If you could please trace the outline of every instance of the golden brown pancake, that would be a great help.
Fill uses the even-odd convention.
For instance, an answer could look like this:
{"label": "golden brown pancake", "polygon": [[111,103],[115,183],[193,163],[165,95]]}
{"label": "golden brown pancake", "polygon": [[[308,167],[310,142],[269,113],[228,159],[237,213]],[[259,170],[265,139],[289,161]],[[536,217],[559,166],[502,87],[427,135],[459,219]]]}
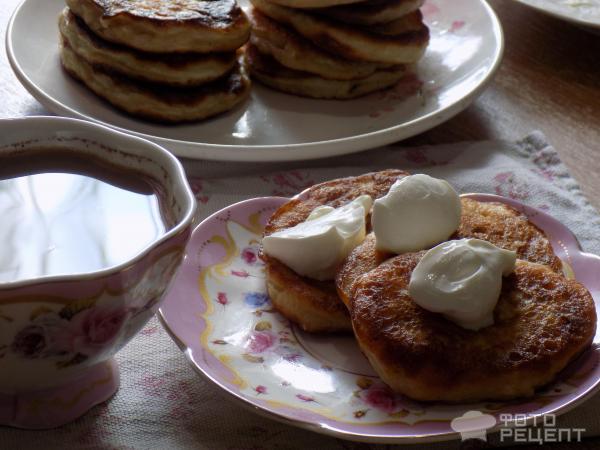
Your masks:
{"label": "golden brown pancake", "polygon": [[486,240],[501,248],[516,251],[519,258],[532,262],[547,265],[554,271],[558,273],[562,273],[562,262],[555,254],[548,238],[543,231],[529,221],[526,215],[502,203],[492,202],[479,202],[465,197],[461,199],[463,218],[456,234],[457,239],[465,237]]}
{"label": "golden brown pancake", "polygon": [[[319,332],[351,331],[351,326],[347,309],[337,296],[333,281],[322,282],[298,275],[278,260],[262,253],[261,256],[265,263],[267,288],[274,307],[283,315],[306,331]],[[265,228],[264,237],[277,231],[292,227],[304,221],[316,207],[324,205],[339,207],[365,194],[378,198],[386,194],[393,183],[400,178],[409,174],[399,170],[386,170],[363,175],[333,180],[314,185],[300,195],[281,206],[271,217]]]}
{"label": "golden brown pancake", "polygon": [[[559,258],[555,255],[550,242],[544,232],[528,220],[527,216],[502,203],[492,202],[480,202],[463,196],[461,200],[462,208],[461,223],[458,230],[450,239],[476,238],[490,242],[496,246],[516,252],[519,259],[527,260],[531,262],[548,265],[553,272],[562,273],[562,264]],[[355,248],[341,266],[336,275],[336,287],[340,298],[348,307],[356,281],[394,255],[376,250],[376,240],[374,234],[370,233],[360,245]]]}
{"label": "golden brown pancake", "polygon": [[345,100],[360,97],[395,85],[407,75],[405,67],[401,65],[377,70],[372,74],[364,78],[349,80],[331,80],[306,72],[297,71],[283,66],[268,54],[263,54],[251,43],[247,45],[246,56],[251,73],[253,77],[268,86],[286,93],[312,98]]}
{"label": "golden brown pancake", "polygon": [[234,107],[246,98],[250,91],[250,82],[242,65],[238,65],[234,70],[224,77],[198,87],[186,88],[177,88],[134,80],[117,73],[113,73],[102,67],[92,65],[79,56],[63,41],[61,51],[61,61],[64,68],[70,75],[84,84],[96,94],[117,108],[133,116],[163,123],[175,123],[199,120],[222,113]]}
{"label": "golden brown pancake", "polygon": [[270,55],[282,65],[288,68],[311,73],[327,79],[340,80],[348,80],[364,78],[372,74],[379,68],[390,67],[386,64],[352,61],[337,57],[320,49],[311,42],[291,29],[281,25],[253,8],[249,15],[252,26],[251,42],[261,53]]}
{"label": "golden brown pancake", "polygon": [[417,11],[423,4],[425,0],[368,0],[357,4],[337,6],[314,10],[319,13],[340,21],[351,24],[362,25],[371,25],[388,23],[399,19]]}
{"label": "golden brown pancake", "polygon": [[107,67],[130,77],[147,81],[179,86],[190,86],[197,85],[212,81],[224,75],[233,69],[236,63],[236,52],[203,54],[193,53],[159,54],[136,51],[124,46],[111,43],[100,38],[93,34],[86,25],[66,7],[59,19],[59,28],[62,36],[68,43],[70,48],[79,56],[92,64]]}
{"label": "golden brown pancake", "polygon": [[324,8],[337,5],[347,5],[359,3],[365,0],[270,0],[274,3],[292,8]]}
{"label": "golden brown pancake", "polygon": [[430,312],[418,306],[410,297],[407,289],[411,274],[424,252],[395,256],[359,279],[351,303],[351,317],[356,339],[378,375],[395,391],[421,401],[473,402],[483,400],[503,400],[532,395],[536,389],[552,381],[559,371],[589,346],[595,333],[596,315],[593,299],[587,290],[577,281],[567,279],[546,266],[519,260],[514,273],[504,278],[502,291],[494,313],[494,324],[478,331],[467,330],[446,319],[440,314]]}
{"label": "golden brown pancake", "polygon": [[395,35],[376,33],[376,26],[369,29],[346,24],[312,13],[308,13],[303,10],[288,8],[271,3],[266,0],[251,0],[252,4],[261,12],[279,23],[287,25],[322,49],[338,57],[353,60],[397,64],[411,64],[417,62],[423,55],[429,41],[429,30],[425,24],[421,23],[419,30]]}
{"label": "golden brown pancake", "polygon": [[352,251],[344,261],[337,272],[335,282],[338,295],[342,302],[350,309],[350,299],[353,291],[353,287],[360,278],[367,273],[376,268],[384,262],[395,255],[391,253],[380,251],[376,249],[376,241],[374,233],[369,233],[363,242]]}
{"label": "golden brown pancake", "polygon": [[139,50],[158,53],[179,52],[219,52],[234,51],[248,40],[250,32],[250,25],[244,13],[234,0],[66,0],[67,4],[74,14],[81,18],[92,31],[103,39]]}
{"label": "golden brown pancake", "polygon": [[388,22],[375,25],[376,27],[377,34],[393,36],[417,32],[422,28],[423,18],[421,11],[416,11],[414,12],[395,20]]}

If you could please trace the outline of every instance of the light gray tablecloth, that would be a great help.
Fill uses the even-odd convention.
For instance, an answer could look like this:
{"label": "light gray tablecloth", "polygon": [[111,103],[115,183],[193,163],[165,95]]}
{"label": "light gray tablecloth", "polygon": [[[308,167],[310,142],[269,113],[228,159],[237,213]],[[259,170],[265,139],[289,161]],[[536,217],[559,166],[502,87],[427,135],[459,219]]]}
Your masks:
{"label": "light gray tablecloth", "polygon": [[[372,448],[367,444],[351,443],[284,425],[248,412],[225,398],[217,387],[199,377],[188,364],[180,351],[154,318],[117,356],[122,374],[122,387],[112,400],[95,408],[77,422],[56,430],[34,432],[0,428],[0,449],[36,448],[45,449],[80,448],[89,449],[175,449],[184,448],[241,450],[286,449],[334,449],[355,450]],[[538,132],[517,143],[486,142],[424,148],[402,149],[393,146],[366,153],[332,159],[290,164],[228,164],[186,160],[185,165],[199,200],[199,213],[202,218],[221,208],[243,199],[267,195],[291,195],[314,183],[336,177],[363,173],[371,170],[392,167],[406,169],[413,173],[423,172],[449,180],[460,192],[486,192],[509,196],[545,210],[564,223],[576,234],[585,250],[600,254],[600,217],[589,204],[553,149]],[[600,396],[596,396],[581,406],[559,418],[558,426],[587,429],[585,436],[600,435]],[[461,443],[455,442],[433,445],[427,448],[454,449]],[[498,436],[489,438],[491,443],[498,443]]]}

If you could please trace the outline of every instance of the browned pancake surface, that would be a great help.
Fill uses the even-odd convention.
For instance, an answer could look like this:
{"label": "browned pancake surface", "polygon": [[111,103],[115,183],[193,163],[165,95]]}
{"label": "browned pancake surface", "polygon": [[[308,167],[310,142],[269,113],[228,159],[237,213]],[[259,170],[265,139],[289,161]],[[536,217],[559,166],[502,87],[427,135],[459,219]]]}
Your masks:
{"label": "browned pancake surface", "polygon": [[236,52],[202,54],[194,53],[180,53],[160,54],[137,51],[119,44],[115,44],[100,38],[91,31],[82,20],[73,14],[69,8],[65,8],[59,19],[59,30],[62,38],[77,55],[91,64],[105,67],[134,79],[179,87],[187,87],[196,86],[210,82],[224,76],[234,68],[236,61]]}
{"label": "browned pancake surface", "polygon": [[[548,265],[554,272],[561,272],[562,264],[559,258],[555,255],[549,240],[543,231],[530,222],[525,215],[504,204],[496,202],[479,202],[464,196],[461,200],[462,208],[461,223],[458,230],[450,239],[476,238],[490,242],[496,246],[517,252],[518,258],[541,264]],[[377,251],[375,236],[371,233],[360,245],[355,248],[341,266],[336,276],[336,285],[341,299],[348,306],[354,283],[359,277],[375,268],[394,254]]]}
{"label": "browned pancake surface", "polygon": [[98,8],[104,18],[108,18],[120,15],[128,15],[135,19],[145,19],[164,23],[172,21],[173,25],[180,25],[184,22],[189,21],[205,25],[212,28],[223,28],[232,24],[242,15],[241,9],[234,0],[77,0],[92,7]]}
{"label": "browned pancake surface", "polygon": [[92,31],[103,39],[143,51],[161,53],[186,52],[201,52],[234,51],[249,39],[250,26],[246,16],[235,0],[66,0],[67,4],[74,14],[81,18]]}
{"label": "browned pancake surface", "polygon": [[374,199],[384,196],[398,179],[410,175],[403,170],[390,169],[382,171],[369,173],[360,176],[337,179],[317,184],[309,188],[296,198],[291,200],[280,207],[270,219],[265,228],[264,235],[269,235],[277,231],[294,226],[306,220],[309,214],[317,207],[327,205],[336,208],[344,205],[352,201],[361,195],[369,195]]}
{"label": "browned pancake surface", "polygon": [[170,86],[133,79],[103,66],[90,64],[76,54],[66,41],[62,38],[61,59],[63,67],[72,77],[81,82],[97,95],[122,111],[137,117],[160,123],[180,123],[203,119],[229,110],[244,100],[250,93],[250,81],[242,64],[237,64],[233,71],[221,78],[205,84],[188,88]]}
{"label": "browned pancake surface", "polygon": [[280,23],[290,27],[322,49],[339,57],[352,60],[399,64],[409,64],[416,63],[423,55],[428,44],[430,35],[428,27],[420,20],[416,27],[411,23],[406,32],[394,32],[393,27],[382,34],[377,33],[377,26],[371,27],[362,27],[343,23],[322,15],[276,5],[266,0],[251,0],[254,7],[267,16]]}
{"label": "browned pancake surface", "polygon": [[404,79],[412,77],[404,65],[396,65],[391,67],[379,69],[364,78],[339,80],[325,78],[318,75],[300,70],[291,69],[278,62],[275,58],[268,53],[262,53],[257,45],[251,42],[246,46],[246,59],[253,78],[270,87],[291,94],[311,98],[345,100],[361,97],[396,85]]}
{"label": "browned pancake surface", "polygon": [[[276,259],[262,253],[262,257],[265,262],[267,283],[274,306],[285,316],[308,331],[337,331],[350,330],[351,326],[346,308],[338,298],[333,281],[323,282],[300,276]],[[338,207],[348,203],[361,195],[370,195],[374,198],[378,198],[386,194],[393,183],[399,178],[409,174],[400,170],[386,170],[363,175],[333,180],[314,185],[297,198],[291,200],[280,207],[270,219],[265,228],[264,235],[267,236],[277,231],[294,226],[304,221],[315,208],[324,205]],[[311,321],[313,315],[323,319],[318,321],[317,326]],[[332,325],[329,329],[325,326],[328,316]],[[299,306],[306,309],[297,310]]]}
{"label": "browned pancake surface", "polygon": [[418,10],[424,4],[423,0],[368,0],[355,4],[338,5],[326,8],[321,8],[313,10],[318,13],[339,21],[351,24],[362,25],[377,25],[390,22],[406,16]]}
{"label": "browned pancake surface", "polygon": [[561,272],[562,264],[559,258],[555,255],[549,240],[543,231],[529,221],[526,215],[504,204],[495,202],[480,202],[467,198],[462,198],[462,213],[461,224],[456,234],[457,239],[468,237],[486,240],[499,247],[515,251],[520,259],[547,265],[557,272]]}
{"label": "browned pancake surface", "polygon": [[328,79],[341,80],[359,79],[364,78],[372,74],[378,69],[389,67],[389,64],[381,64],[347,60],[322,50],[289,27],[284,26],[266,16],[253,8],[249,15],[252,26],[252,33],[251,42],[260,52],[270,54],[282,65],[295,70],[312,73]]}
{"label": "browned pancake surface", "polygon": [[494,313],[495,324],[477,331],[467,330],[446,319],[440,314],[430,312],[418,306],[407,293],[411,274],[424,252],[395,256],[358,280],[351,302],[353,328],[360,345],[383,380],[397,391],[420,400],[471,401],[486,399],[504,399],[534,394],[534,389],[547,383],[575,357],[589,345],[595,333],[596,317],[594,303],[588,291],[580,284],[552,271],[549,267],[518,260],[514,274],[504,278],[501,295]]}
{"label": "browned pancake surface", "polygon": [[181,69],[194,62],[205,59],[212,59],[226,63],[234,61],[236,56],[235,52],[218,52],[205,54],[193,53],[171,53],[167,54],[146,52],[133,50],[125,45],[115,43],[101,39],[90,30],[83,20],[76,16],[70,11],[66,13],[66,20],[73,24],[77,31],[92,42],[94,46],[100,49],[118,53],[128,53],[136,56],[136,58],[150,62],[165,64],[175,69]]}
{"label": "browned pancake surface", "polygon": [[376,241],[374,233],[369,233],[363,242],[353,250],[345,260],[337,272],[335,281],[338,294],[343,303],[349,308],[350,306],[350,298],[353,291],[353,286],[359,278],[368,272],[376,268],[395,254],[380,251],[376,249]]}

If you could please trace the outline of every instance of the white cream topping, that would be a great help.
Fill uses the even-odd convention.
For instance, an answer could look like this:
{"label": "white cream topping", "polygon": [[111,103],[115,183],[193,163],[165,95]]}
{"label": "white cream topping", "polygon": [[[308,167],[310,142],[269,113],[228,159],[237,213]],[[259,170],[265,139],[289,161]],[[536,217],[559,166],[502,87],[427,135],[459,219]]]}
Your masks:
{"label": "white cream topping", "polygon": [[461,204],[459,196],[450,184],[444,180],[434,178],[424,174],[418,174],[405,177],[395,182],[385,196],[374,201],[371,224],[376,238],[376,246],[378,250],[396,253],[401,253],[422,250],[445,240],[455,232],[460,225],[461,211]]}
{"label": "white cream topping", "polygon": [[494,323],[493,312],[500,295],[502,284],[502,277],[510,274],[515,268],[516,252],[502,249],[486,241],[475,239],[462,239],[445,242],[427,251],[412,273],[409,285],[409,294],[418,305],[430,311],[442,314],[462,327],[473,330],[481,329]]}
{"label": "white cream topping", "polygon": [[265,253],[279,260],[298,274],[319,280],[328,280],[334,278],[336,268],[348,255],[352,250],[364,240],[366,233],[366,217],[371,208],[372,200],[370,196],[364,195],[338,208],[333,208],[329,206],[321,206],[312,211],[306,221],[287,229],[281,230],[263,238],[263,249]]}

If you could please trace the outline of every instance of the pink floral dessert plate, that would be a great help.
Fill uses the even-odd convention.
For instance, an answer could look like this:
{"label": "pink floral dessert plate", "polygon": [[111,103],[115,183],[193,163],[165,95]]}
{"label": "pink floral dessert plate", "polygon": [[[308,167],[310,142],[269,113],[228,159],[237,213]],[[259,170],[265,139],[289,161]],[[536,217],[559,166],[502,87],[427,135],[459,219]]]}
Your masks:
{"label": "pink floral dessert plate", "polygon": [[[592,347],[562,373],[557,381],[531,398],[504,402],[489,402],[453,405],[434,403],[419,403],[393,393],[382,383],[356,345],[352,336],[318,336],[302,332],[274,310],[266,293],[263,265],[257,255],[264,225],[274,210],[289,199],[269,196],[237,203],[214,214],[202,222],[194,231],[181,268],[159,312],[162,322],[196,370],[235,399],[255,412],[289,424],[350,440],[385,443],[421,443],[459,438],[460,425],[456,419],[475,415],[485,419],[485,427],[491,431],[506,425],[506,417],[517,417],[531,422],[546,414],[560,414],[572,409],[597,391],[600,383],[600,333],[596,334]],[[501,201],[523,212],[548,235],[556,252],[564,263],[565,273],[576,278],[589,289],[597,305],[600,300],[600,257],[582,252],[573,234],[563,225],[543,212],[511,199],[485,194],[467,194],[480,201]]]}

